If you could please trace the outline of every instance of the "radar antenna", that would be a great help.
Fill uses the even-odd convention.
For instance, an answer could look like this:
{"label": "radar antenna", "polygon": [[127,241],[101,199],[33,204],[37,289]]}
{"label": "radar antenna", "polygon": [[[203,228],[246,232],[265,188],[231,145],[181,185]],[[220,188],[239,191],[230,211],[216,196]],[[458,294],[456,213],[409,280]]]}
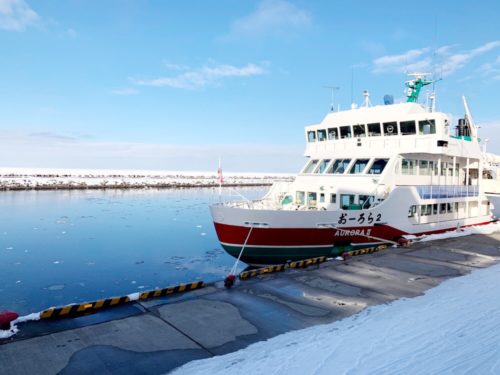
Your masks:
{"label": "radar antenna", "polygon": [[428,80],[427,81],[426,76],[432,75],[429,73],[410,73],[406,75],[414,78],[405,82],[406,89],[407,103],[418,103],[418,97],[422,88],[427,85],[437,82],[438,81]]}
{"label": "radar antenna", "polygon": [[341,87],[333,86],[323,86],[323,88],[326,88],[331,90],[331,104],[330,111],[333,112],[334,112],[335,108],[334,107],[334,92],[341,89],[339,88]]}

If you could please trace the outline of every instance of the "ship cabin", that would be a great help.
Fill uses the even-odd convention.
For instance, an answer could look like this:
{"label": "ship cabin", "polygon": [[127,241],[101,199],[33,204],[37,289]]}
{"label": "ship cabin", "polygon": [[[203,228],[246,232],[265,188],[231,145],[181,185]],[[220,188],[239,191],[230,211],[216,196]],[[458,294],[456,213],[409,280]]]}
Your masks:
{"label": "ship cabin", "polygon": [[[383,201],[396,186],[415,186],[422,199],[448,198],[458,198],[479,196],[479,177],[482,173],[481,150],[473,127],[467,119],[460,119],[456,125],[452,124],[449,117],[443,113],[430,111],[419,103],[406,103],[356,108],[350,110],[329,113],[322,122],[305,128],[306,149],[305,154],[307,161],[281,201],[282,209],[311,210],[361,210],[373,207]],[[432,204],[430,212],[455,209],[458,199],[451,207]],[[414,211],[420,211],[420,207],[414,207]]]}

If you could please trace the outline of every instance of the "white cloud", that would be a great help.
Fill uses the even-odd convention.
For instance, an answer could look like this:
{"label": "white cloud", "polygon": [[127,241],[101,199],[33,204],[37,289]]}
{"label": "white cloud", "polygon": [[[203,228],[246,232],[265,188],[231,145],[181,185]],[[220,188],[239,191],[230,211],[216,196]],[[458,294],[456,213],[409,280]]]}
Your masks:
{"label": "white cloud", "polygon": [[[420,49],[413,49],[401,54],[383,56],[378,58],[373,61],[373,73],[393,72],[397,72],[401,73],[405,72],[429,70],[433,69],[433,63],[436,64],[441,76],[445,77],[453,74],[467,65],[475,58],[488,52],[500,47],[500,41],[491,41],[480,46],[469,50],[457,52],[452,52],[457,46],[442,46],[433,51],[428,46]],[[435,57],[431,56],[435,53]]]}
{"label": "white cloud", "polygon": [[135,95],[139,94],[139,90],[132,88],[123,88],[121,89],[116,89],[111,91],[111,92],[113,95],[124,96],[128,96]]}
{"label": "white cloud", "polygon": [[404,72],[409,70],[409,65],[418,67],[421,69],[427,69],[427,59],[417,60],[422,56],[430,51],[429,47],[424,48],[416,49],[412,49],[401,54],[397,55],[389,55],[383,56],[373,60],[374,70],[375,73],[381,73],[387,71],[394,71],[394,69],[399,72]]}
{"label": "white cloud", "polygon": [[293,30],[300,29],[310,26],[312,22],[312,18],[310,13],[285,0],[262,0],[258,5],[256,10],[250,14],[242,18],[236,20],[232,23],[230,36],[253,36],[267,34],[286,34]]}
{"label": "white cloud", "polygon": [[0,0],[0,29],[11,31],[22,31],[38,22],[39,18],[38,14],[34,11],[31,8],[24,0]]}
{"label": "white cloud", "polygon": [[184,71],[189,69],[189,66],[185,65],[172,63],[166,62],[164,62],[164,66],[168,69],[176,71]]}
{"label": "white cloud", "polygon": [[462,68],[467,64],[474,58],[485,53],[490,51],[500,46],[500,41],[492,41],[485,44],[481,46],[471,50],[459,53],[453,54],[449,52],[449,50],[442,53],[443,58],[442,71],[442,76],[448,76],[454,73],[458,70]]}
{"label": "white cloud", "polygon": [[227,64],[220,64],[218,65],[204,66],[198,69],[192,69],[186,70],[174,76],[149,79],[133,79],[134,84],[159,87],[168,87],[184,89],[200,89],[217,83],[224,78],[239,77],[247,77],[265,74],[266,71],[263,65],[250,64],[240,67]]}
{"label": "white cloud", "polygon": [[490,77],[494,80],[500,80],[500,56],[497,56],[496,60],[492,62],[482,64],[478,69],[478,70],[482,75],[486,77]]}

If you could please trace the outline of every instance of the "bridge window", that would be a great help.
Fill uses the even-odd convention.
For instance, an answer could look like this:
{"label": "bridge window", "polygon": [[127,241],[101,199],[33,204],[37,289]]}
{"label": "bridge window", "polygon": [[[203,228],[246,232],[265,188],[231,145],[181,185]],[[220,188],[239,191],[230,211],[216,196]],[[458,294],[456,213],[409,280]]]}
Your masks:
{"label": "bridge window", "polygon": [[336,202],[336,194],[330,194],[330,203],[335,204]]}
{"label": "bridge window", "polygon": [[429,162],[425,160],[420,160],[419,163],[419,174],[422,175],[430,175],[432,170],[432,169],[429,168]]}
{"label": "bridge window", "polygon": [[326,130],[324,129],[320,130],[318,130],[317,133],[317,138],[319,142],[327,140],[326,139]]}
{"label": "bridge window", "polygon": [[371,136],[381,136],[381,130],[380,123],[371,123],[367,125],[368,127],[368,135]]}
{"label": "bridge window", "polygon": [[409,218],[414,217],[417,211],[417,207],[416,205],[412,205],[409,210],[408,215]]}
{"label": "bridge window", "polygon": [[360,205],[362,209],[367,209],[371,207],[374,201],[374,196],[363,195],[359,195],[359,205]]}
{"label": "bridge window", "polygon": [[320,160],[314,159],[316,160],[311,160],[306,166],[303,171],[303,173],[312,173],[315,168],[317,165],[319,161]]}
{"label": "bridge window", "polygon": [[348,166],[350,163],[351,159],[340,159],[335,161],[327,171],[326,173],[339,174],[343,174],[346,170]]}
{"label": "bridge window", "polygon": [[365,125],[363,124],[353,125],[353,131],[354,137],[364,137],[366,136],[366,132]]}
{"label": "bridge window", "polygon": [[357,159],[351,168],[349,172],[351,174],[359,174],[363,172],[367,165],[369,161],[369,159]]}
{"label": "bridge window", "polygon": [[442,162],[441,167],[441,176],[446,176],[446,172],[448,168],[448,163],[446,162]]}
{"label": "bridge window", "polygon": [[383,171],[388,162],[388,159],[375,159],[370,168],[368,171],[368,174],[381,174]]}
{"label": "bridge window", "polygon": [[401,134],[404,135],[415,135],[416,133],[416,128],[415,121],[402,121],[401,123],[400,121],[400,126]]}
{"label": "bridge window", "polygon": [[331,140],[337,140],[339,137],[339,133],[337,128],[328,128],[328,139]]}
{"label": "bridge window", "polygon": [[430,216],[432,213],[432,205],[430,204],[426,205],[424,205],[420,206],[420,211],[421,209],[420,215],[423,216]]}
{"label": "bridge window", "polygon": [[387,136],[393,136],[398,135],[398,133],[397,122],[386,122],[388,123],[383,123],[384,135]]}
{"label": "bridge window", "polygon": [[308,142],[315,142],[316,140],[316,132],[314,131],[308,131]]}
{"label": "bridge window", "polygon": [[297,191],[296,194],[296,204],[299,205],[304,205],[305,199],[305,192],[303,191]]}
{"label": "bridge window", "polygon": [[321,160],[317,169],[315,173],[323,173],[326,169],[326,168],[330,162],[330,159],[324,159],[322,160]]}
{"label": "bridge window", "polygon": [[307,202],[309,206],[316,206],[317,200],[317,193],[315,192],[308,192],[307,198]]}
{"label": "bridge window", "polygon": [[342,208],[342,209],[346,210],[351,209],[356,209],[358,205],[355,205],[355,195],[349,194],[341,194],[340,197],[340,204]]}
{"label": "bridge window", "polygon": [[347,138],[351,138],[352,136],[351,127],[349,126],[342,126],[344,127],[340,127],[340,135],[342,139]]}
{"label": "bridge window", "polygon": [[419,135],[422,135],[435,134],[436,132],[435,120],[425,120],[423,121],[419,121]]}
{"label": "bridge window", "polygon": [[403,159],[402,162],[402,174],[405,175],[415,175],[416,173],[416,162],[415,160],[407,159]]}

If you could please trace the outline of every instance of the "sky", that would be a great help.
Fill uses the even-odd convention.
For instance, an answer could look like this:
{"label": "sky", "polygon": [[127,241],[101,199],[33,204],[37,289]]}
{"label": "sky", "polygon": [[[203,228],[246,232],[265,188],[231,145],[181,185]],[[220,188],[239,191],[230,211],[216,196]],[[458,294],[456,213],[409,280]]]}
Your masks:
{"label": "sky", "polygon": [[442,79],[437,85],[437,109],[457,117],[464,115],[460,96],[465,95],[483,139],[489,139],[488,150],[500,154],[500,114],[498,93],[500,86],[500,31],[497,27],[500,3],[493,0],[474,2],[444,0],[438,2],[425,0],[415,3],[396,1],[372,2],[284,0],[153,1],[141,0],[43,0],[0,0],[0,167],[94,168],[172,170],[214,170],[221,156],[224,170],[247,172],[297,172],[303,164],[304,126],[319,123],[328,112],[331,102],[331,91],[324,86],[341,87],[335,93],[335,105],[347,110],[352,100],[361,104],[363,90],[369,90],[372,104],[381,104],[384,94],[393,94],[397,101],[404,98],[405,72],[427,71]]}

